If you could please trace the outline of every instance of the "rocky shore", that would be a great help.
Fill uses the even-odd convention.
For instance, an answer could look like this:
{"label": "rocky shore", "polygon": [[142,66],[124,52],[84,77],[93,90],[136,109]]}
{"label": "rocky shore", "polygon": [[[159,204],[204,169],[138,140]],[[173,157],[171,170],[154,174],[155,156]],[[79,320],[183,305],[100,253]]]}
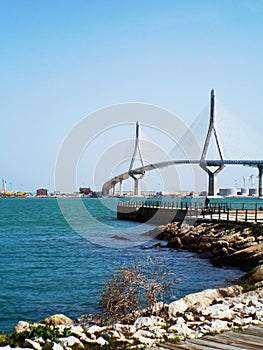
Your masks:
{"label": "rocky shore", "polygon": [[[263,283],[258,283],[255,290],[244,293],[243,287],[236,285],[230,287],[217,289],[209,289],[198,293],[194,293],[173,302],[168,305],[163,303],[156,304],[152,310],[137,318],[134,322],[129,324],[117,323],[110,325],[101,325],[91,324],[88,317],[84,316],[74,321],[63,315],[55,315],[35,324],[31,324],[22,321],[18,323],[14,330],[14,334],[17,339],[23,339],[21,335],[33,333],[32,329],[44,328],[52,322],[52,328],[56,329],[58,340],[52,340],[41,336],[29,337],[20,342],[20,347],[38,350],[96,349],[101,348],[113,349],[124,348],[143,348],[149,346],[157,346],[164,342],[176,342],[189,338],[201,337],[207,334],[215,334],[235,329],[241,329],[249,326],[263,323]],[[10,350],[10,345],[0,347],[0,349]]]}
{"label": "rocky shore", "polygon": [[54,315],[38,323],[32,324],[22,321],[17,324],[12,335],[0,337],[0,349],[10,350],[10,345],[25,348],[39,350],[98,349],[141,348],[157,346],[164,342],[176,342],[189,338],[201,337],[207,334],[215,334],[235,329],[241,329],[252,325],[263,324],[263,278],[262,258],[263,238],[261,226],[253,225],[248,226],[223,224],[203,223],[193,226],[175,223],[159,228],[158,239],[163,241],[157,245],[178,250],[186,249],[197,253],[200,257],[211,259],[216,266],[234,265],[246,271],[243,277],[232,286],[218,289],[208,289],[201,292],[188,295],[169,304],[157,303],[150,309],[145,310],[132,321],[125,323],[120,321],[110,324],[90,316],[83,316],[74,321],[63,315]]}
{"label": "rocky shore", "polygon": [[161,232],[157,234],[157,239],[168,242],[165,245],[164,243],[156,244],[159,246],[179,250],[186,250],[197,253],[200,258],[205,258],[210,259],[215,266],[235,266],[246,272],[239,282],[242,283],[254,284],[263,280],[263,226],[259,224],[249,224],[223,222],[219,223],[200,223],[193,226],[185,224],[173,223],[157,228]]}

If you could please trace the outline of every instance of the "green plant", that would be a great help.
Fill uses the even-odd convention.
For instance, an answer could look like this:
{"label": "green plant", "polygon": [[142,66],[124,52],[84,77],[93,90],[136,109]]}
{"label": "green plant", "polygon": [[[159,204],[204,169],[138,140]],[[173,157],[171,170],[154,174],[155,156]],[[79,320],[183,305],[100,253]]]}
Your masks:
{"label": "green plant", "polygon": [[179,336],[176,336],[173,338],[166,339],[167,345],[169,345],[169,343],[173,345],[179,345],[181,340]]}
{"label": "green plant", "polygon": [[62,333],[61,331],[60,333],[58,326],[57,328],[54,323],[50,323],[45,325],[31,326],[28,330],[15,334],[3,335],[0,339],[0,345],[5,345],[9,344],[9,345],[17,347],[18,346],[22,346],[26,338],[27,339],[33,339],[42,337],[45,340],[49,339],[57,343],[60,341],[60,337],[67,337],[71,335],[71,332],[69,328],[65,328]]}
{"label": "green plant", "polygon": [[0,346],[5,346],[9,344],[10,335],[2,334],[0,334]]}
{"label": "green plant", "polygon": [[260,287],[253,284],[251,285],[252,284],[248,284],[244,283],[246,284],[241,284],[242,288],[243,288],[243,292],[245,293],[251,291],[252,291],[256,290]]}
{"label": "green plant", "polygon": [[71,329],[69,328],[65,328],[62,333],[63,337],[68,337],[72,335]]}

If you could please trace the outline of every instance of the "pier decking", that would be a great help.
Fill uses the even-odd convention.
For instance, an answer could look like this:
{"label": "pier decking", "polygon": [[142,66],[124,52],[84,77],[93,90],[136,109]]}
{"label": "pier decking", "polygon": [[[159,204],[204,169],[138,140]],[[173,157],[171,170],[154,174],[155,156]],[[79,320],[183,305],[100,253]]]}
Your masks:
{"label": "pier decking", "polygon": [[258,207],[256,203],[253,208],[245,206],[246,204],[239,203],[239,207],[235,208],[232,204],[219,203],[221,204],[211,204],[205,207],[200,203],[177,202],[163,201],[153,201],[149,200],[143,201],[133,201],[119,201],[117,209],[117,219],[141,222],[150,221],[154,223],[161,224],[177,221],[225,221],[240,222],[263,223],[263,207]]}
{"label": "pier decking", "polygon": [[210,335],[195,339],[187,340],[177,345],[170,343],[165,343],[160,345],[159,349],[169,349],[174,350],[178,349],[199,350],[210,350],[214,349],[231,350],[256,350],[263,349],[263,325],[259,325],[255,326],[251,326],[243,331],[234,331],[218,334],[214,336]]}

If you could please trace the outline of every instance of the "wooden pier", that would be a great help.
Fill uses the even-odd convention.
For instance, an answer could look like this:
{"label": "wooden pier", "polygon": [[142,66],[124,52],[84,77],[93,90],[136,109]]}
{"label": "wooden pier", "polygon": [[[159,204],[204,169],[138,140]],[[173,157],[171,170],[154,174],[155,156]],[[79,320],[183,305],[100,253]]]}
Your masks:
{"label": "wooden pier", "polygon": [[178,349],[197,350],[210,350],[214,349],[231,350],[258,350],[263,349],[263,325],[258,325],[256,326],[251,326],[246,329],[242,331],[232,331],[219,334],[214,336],[210,335],[199,338],[186,340],[177,345],[170,343],[165,343],[160,345],[159,349],[169,349],[174,350]]}
{"label": "wooden pier", "polygon": [[117,218],[121,220],[125,220],[141,222],[145,222],[152,221],[153,223],[162,224],[177,221],[221,221],[242,222],[259,223],[263,224],[263,208],[255,204],[253,208],[245,203],[238,203],[239,207],[235,208],[234,203],[229,204],[223,203],[213,203],[208,206],[205,206],[200,203],[195,202],[191,203],[186,202],[156,201],[147,200],[145,201],[139,201],[133,200],[131,201],[119,201],[117,209]]}

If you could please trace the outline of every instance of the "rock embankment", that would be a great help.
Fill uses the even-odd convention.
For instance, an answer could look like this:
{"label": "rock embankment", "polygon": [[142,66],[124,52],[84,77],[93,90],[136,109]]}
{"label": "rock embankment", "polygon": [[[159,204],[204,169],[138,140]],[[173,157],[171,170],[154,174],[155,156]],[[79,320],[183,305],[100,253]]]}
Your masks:
{"label": "rock embankment", "polygon": [[[263,324],[263,284],[258,284],[257,289],[243,294],[243,288],[237,285],[225,288],[205,290],[201,292],[191,294],[170,304],[159,303],[154,306],[151,314],[140,316],[131,324],[116,323],[111,325],[102,325],[90,324],[85,316],[81,317],[74,322],[65,316],[61,315],[55,315],[39,323],[33,325],[26,322],[19,322],[14,331],[17,336],[33,327],[44,327],[51,321],[55,324],[57,331],[60,336],[58,340],[45,339],[38,337],[24,339],[22,347],[38,350],[58,350],[79,349],[108,346],[112,349],[118,349],[122,344],[132,348],[148,346],[154,346],[166,341],[172,341],[200,337],[207,334],[216,334],[236,328],[243,328],[253,324]],[[10,346],[6,346],[1,349],[10,350]]]}
{"label": "rock embankment", "polygon": [[166,245],[161,245],[172,249],[193,251],[197,253],[199,257],[208,258],[217,266],[236,266],[249,273],[242,277],[242,282],[252,284],[263,280],[263,227],[259,225],[251,225],[247,226],[239,224],[223,223],[201,223],[194,226],[177,223],[171,223],[166,226],[160,227],[161,232],[158,234],[157,239],[168,241]]}

